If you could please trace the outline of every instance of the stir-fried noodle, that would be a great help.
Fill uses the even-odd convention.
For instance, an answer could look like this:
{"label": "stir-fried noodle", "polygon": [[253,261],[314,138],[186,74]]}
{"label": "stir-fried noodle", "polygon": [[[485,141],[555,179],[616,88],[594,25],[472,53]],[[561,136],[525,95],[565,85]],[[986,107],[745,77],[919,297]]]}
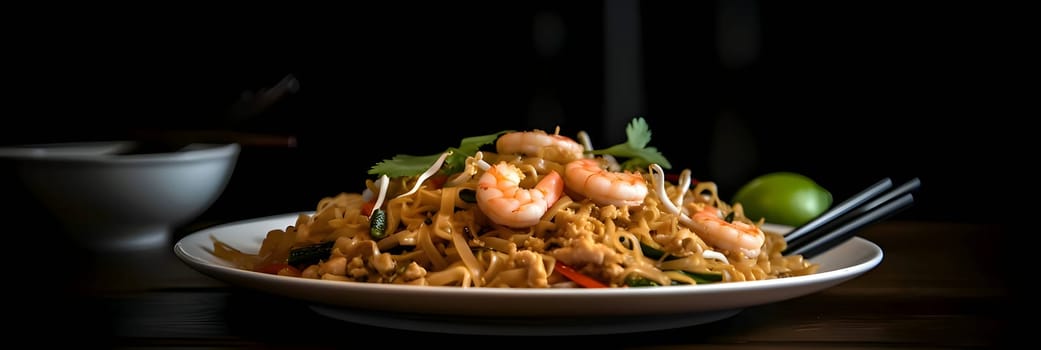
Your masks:
{"label": "stir-fried noodle", "polygon": [[[512,287],[517,288],[662,286],[771,279],[816,273],[817,265],[797,256],[782,256],[785,242],[780,234],[761,230],[762,222],[745,217],[739,204],[732,205],[721,200],[713,182],[692,181],[690,171],[667,175],[661,164],[651,163],[634,171],[624,170],[611,154],[595,154],[583,134],[579,134],[584,146],[568,137],[536,131],[495,134],[496,151],[459,155],[460,148],[443,153],[424,174],[367,179],[364,193],[344,193],[321,199],[313,213],[300,214],[294,225],[270,230],[257,253],[245,253],[214,239],[215,254],[242,269],[306,278],[359,282],[470,287]],[[463,160],[463,164],[450,171],[445,160],[451,155]]]}

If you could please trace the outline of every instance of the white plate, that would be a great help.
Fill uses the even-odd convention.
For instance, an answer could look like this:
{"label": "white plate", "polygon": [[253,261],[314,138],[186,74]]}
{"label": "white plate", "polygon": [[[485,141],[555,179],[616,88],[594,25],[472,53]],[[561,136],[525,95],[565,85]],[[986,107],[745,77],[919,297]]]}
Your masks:
{"label": "white plate", "polygon": [[[821,265],[817,274],[779,279],[702,285],[646,288],[574,289],[514,289],[413,286],[330,281],[280,276],[238,269],[212,255],[211,236],[246,252],[256,252],[268,231],[294,225],[298,212],[231,223],[205,229],[188,235],[174,245],[175,254],[191,267],[207,275],[231,284],[310,302],[316,312],[329,317],[381,327],[445,333],[501,335],[579,335],[634,332],[675,328],[710,322],[729,317],[748,307],[787,300],[823,290],[861,275],[877,266],[883,258],[883,252],[877,245],[860,237],[856,237],[814,258]],[[783,232],[791,228],[771,225],[767,229]]]}

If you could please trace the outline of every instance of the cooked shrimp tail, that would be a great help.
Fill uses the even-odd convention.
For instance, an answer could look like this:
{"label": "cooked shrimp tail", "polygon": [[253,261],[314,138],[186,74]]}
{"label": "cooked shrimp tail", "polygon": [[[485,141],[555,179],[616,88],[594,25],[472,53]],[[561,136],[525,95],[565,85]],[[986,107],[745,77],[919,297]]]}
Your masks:
{"label": "cooked shrimp tail", "polygon": [[648,192],[647,184],[642,175],[634,172],[612,172],[602,167],[600,162],[595,159],[583,158],[568,163],[565,168],[565,181],[567,188],[601,205],[634,206],[642,204]]}
{"label": "cooked shrimp tail", "polygon": [[750,258],[758,256],[766,240],[766,235],[759,227],[744,222],[736,221],[729,222],[722,218],[719,209],[707,205],[692,216],[692,228],[705,242],[722,249],[741,253]]}
{"label": "cooked shrimp tail", "polygon": [[520,154],[531,157],[539,157],[556,162],[563,163],[583,157],[585,147],[572,139],[558,134],[549,134],[541,130],[512,132],[500,136],[496,142],[496,151],[502,154]]}
{"label": "cooked shrimp tail", "polygon": [[550,207],[560,198],[563,192],[564,184],[559,173],[552,171],[543,177],[532,189],[525,189],[518,187],[525,174],[514,165],[505,162],[501,162],[493,166],[489,167],[479,179],[476,194],[478,206],[487,217],[498,224],[515,228],[525,228],[537,224]]}

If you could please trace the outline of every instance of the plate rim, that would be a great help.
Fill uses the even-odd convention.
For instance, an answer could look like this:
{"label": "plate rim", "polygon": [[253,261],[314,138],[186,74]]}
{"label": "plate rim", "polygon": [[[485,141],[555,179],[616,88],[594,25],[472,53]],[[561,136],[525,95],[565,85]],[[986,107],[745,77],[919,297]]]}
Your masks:
{"label": "plate rim", "polygon": [[[175,255],[192,268],[206,275],[234,286],[248,288],[321,305],[383,311],[451,315],[481,315],[496,299],[509,298],[514,303],[533,303],[534,308],[508,306],[491,311],[498,316],[529,316],[552,315],[563,317],[700,312],[742,308],[778,302],[821,291],[859,276],[873,269],[881,263],[885,254],[877,244],[856,235],[838,247],[853,245],[865,250],[858,263],[810,275],[777,279],[688,286],[676,286],[649,288],[570,289],[564,288],[534,289],[510,288],[465,288],[445,286],[418,286],[318,280],[274,275],[240,269],[218,262],[212,254],[212,246],[208,246],[211,259],[199,256],[199,251],[208,247],[189,248],[188,244],[200,241],[211,242],[207,236],[253,224],[272,221],[294,222],[298,216],[310,212],[300,211],[253,218],[220,224],[197,230],[182,237],[173,246]],[[476,305],[477,309],[461,309],[448,305],[435,306],[412,303],[412,308],[400,307],[383,299],[397,297],[419,298],[425,300],[443,300],[447,303],[468,303]],[[635,299],[656,304],[643,313],[623,308],[596,308],[597,303],[625,301]],[[686,303],[676,308],[665,307],[663,301],[675,300],[682,303],[685,298],[729,296],[745,297],[741,300],[722,300],[712,305]],[[548,310],[546,305],[539,306],[538,302],[570,306],[565,310]],[[242,233],[260,241],[268,231],[252,231]],[[273,224],[266,230],[281,229]],[[785,292],[778,295],[762,291]],[[327,295],[340,295],[332,299]],[[367,300],[350,300],[360,297]],[[823,253],[817,260],[829,253]]]}

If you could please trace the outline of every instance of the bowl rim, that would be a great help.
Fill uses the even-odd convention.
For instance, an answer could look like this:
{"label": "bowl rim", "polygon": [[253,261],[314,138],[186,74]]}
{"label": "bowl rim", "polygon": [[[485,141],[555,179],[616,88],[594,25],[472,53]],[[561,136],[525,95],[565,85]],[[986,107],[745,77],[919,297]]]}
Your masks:
{"label": "bowl rim", "polygon": [[95,163],[162,163],[195,161],[226,158],[237,156],[241,149],[239,143],[192,143],[176,151],[156,153],[128,154],[120,153],[132,149],[140,142],[127,140],[109,141],[65,142],[13,145],[0,147],[0,159],[10,159],[24,161],[53,161]]}

